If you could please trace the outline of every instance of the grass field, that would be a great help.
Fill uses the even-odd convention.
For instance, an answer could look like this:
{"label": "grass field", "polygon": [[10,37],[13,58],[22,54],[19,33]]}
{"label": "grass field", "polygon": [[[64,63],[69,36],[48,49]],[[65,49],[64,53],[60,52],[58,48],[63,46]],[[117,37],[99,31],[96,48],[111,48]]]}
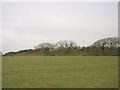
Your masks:
{"label": "grass field", "polygon": [[118,86],[118,57],[116,56],[25,56],[17,57],[13,56],[15,57],[3,57],[2,65],[3,67],[3,82],[2,84],[3,88],[117,88]]}

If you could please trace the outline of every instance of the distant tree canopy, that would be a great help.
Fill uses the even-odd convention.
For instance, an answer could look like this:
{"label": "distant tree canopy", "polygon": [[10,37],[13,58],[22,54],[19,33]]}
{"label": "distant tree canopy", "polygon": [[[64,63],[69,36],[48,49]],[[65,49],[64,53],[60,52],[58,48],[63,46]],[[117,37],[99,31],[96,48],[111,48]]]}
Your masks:
{"label": "distant tree canopy", "polygon": [[64,49],[66,54],[69,54],[71,52],[69,51],[73,49],[77,46],[76,43],[74,41],[68,40],[63,40],[65,41],[60,41],[56,43],[56,49]]}
{"label": "distant tree canopy", "polygon": [[[108,37],[110,38],[106,38],[98,40],[90,46],[95,47],[96,47],[100,49],[101,47],[102,51],[102,55],[105,55],[105,50],[106,48],[113,49],[109,51],[109,52],[114,50],[114,49],[119,48],[120,40],[118,37]],[[118,52],[117,51],[117,53],[118,53]]]}
{"label": "distant tree canopy", "polygon": [[70,40],[63,40],[65,41],[60,41],[55,44],[53,44],[46,42],[40,44],[36,46],[34,46],[35,50],[44,50],[46,54],[46,55],[51,51],[64,50],[65,52],[65,54],[69,54],[71,50],[75,48],[77,46],[75,42]]}
{"label": "distant tree canopy", "polygon": [[120,39],[119,41],[117,37],[109,37],[111,38],[107,38],[101,39],[92,44],[92,46],[98,47],[102,47],[106,48],[107,47],[108,48],[119,47],[120,41]]}
{"label": "distant tree canopy", "polygon": [[43,42],[45,43],[42,43],[34,47],[35,49],[36,51],[36,49],[43,50],[46,54],[47,55],[49,51],[54,51],[54,49],[55,45],[47,42]]}
{"label": "distant tree canopy", "polygon": [[34,49],[22,50],[21,50],[17,52],[10,52],[5,54],[6,56],[23,55],[39,55],[43,56],[45,55],[52,56],[50,55],[54,56],[58,56],[61,55],[59,56],[72,55],[77,56],[81,55],[88,56],[86,55],[93,56],[97,56],[95,55],[100,56],[108,55],[111,56],[117,56],[119,55],[118,50],[119,48],[120,50],[120,39],[117,38],[119,37],[108,37],[110,38],[106,38],[98,40],[91,45],[87,47],[83,47],[77,46],[77,45],[74,41],[68,40],[60,41],[54,44],[53,43],[45,42],[39,44],[35,46],[34,45]]}

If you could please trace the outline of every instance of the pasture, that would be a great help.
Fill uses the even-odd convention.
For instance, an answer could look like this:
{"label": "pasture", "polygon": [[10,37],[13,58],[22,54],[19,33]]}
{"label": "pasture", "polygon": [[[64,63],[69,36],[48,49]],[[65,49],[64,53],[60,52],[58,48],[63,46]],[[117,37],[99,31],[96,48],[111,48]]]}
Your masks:
{"label": "pasture", "polygon": [[2,87],[5,88],[117,88],[118,86],[118,57],[116,56],[13,56],[9,57],[3,57],[2,60],[2,70],[3,68],[2,77]]}

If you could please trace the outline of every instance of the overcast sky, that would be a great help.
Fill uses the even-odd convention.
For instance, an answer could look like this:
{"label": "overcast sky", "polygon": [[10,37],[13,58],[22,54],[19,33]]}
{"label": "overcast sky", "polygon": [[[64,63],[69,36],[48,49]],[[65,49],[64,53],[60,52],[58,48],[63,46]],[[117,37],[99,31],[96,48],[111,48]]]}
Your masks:
{"label": "overcast sky", "polygon": [[87,2],[83,3],[81,2],[71,3],[67,2],[67,3],[63,2],[59,3],[52,3],[54,2],[48,3],[43,3],[37,2],[39,3],[21,2],[5,2],[3,3],[2,12],[2,22],[3,26],[2,41],[3,39],[2,48],[2,52],[7,52],[19,50],[28,48],[32,48],[36,45],[42,42],[46,42],[55,43],[58,41],[63,40],[71,40],[75,41],[78,45],[82,46],[85,45],[85,46],[89,45],[93,43],[97,40],[108,37],[117,36],[118,36],[118,7],[117,2],[102,2],[104,3],[98,2],[99,3],[91,2]]}

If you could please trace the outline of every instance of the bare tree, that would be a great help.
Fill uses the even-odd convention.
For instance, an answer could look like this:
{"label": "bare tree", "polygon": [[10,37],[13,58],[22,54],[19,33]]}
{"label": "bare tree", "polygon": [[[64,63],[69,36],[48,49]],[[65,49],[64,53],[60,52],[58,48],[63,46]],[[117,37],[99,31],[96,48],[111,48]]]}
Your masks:
{"label": "bare tree", "polygon": [[76,47],[76,43],[74,41],[68,40],[63,40],[65,41],[61,41],[57,42],[56,47],[58,49],[62,49],[63,48],[64,49],[66,54],[69,54],[70,53],[70,49],[74,49],[72,48]]}
{"label": "bare tree", "polygon": [[97,41],[93,44],[92,45],[92,46],[101,47],[101,46],[106,47],[111,47],[109,48],[114,47],[119,47],[120,40],[116,37],[111,37],[107,38],[101,39]]}
{"label": "bare tree", "polygon": [[108,38],[101,39],[92,44],[91,46],[98,47],[100,47],[102,49],[103,53],[104,56],[104,49],[107,48],[115,48],[119,47],[120,40],[116,37],[110,37]]}
{"label": "bare tree", "polygon": [[47,55],[49,51],[54,51],[54,49],[55,45],[47,42],[44,42],[36,46],[34,46],[35,49],[39,49],[44,51],[46,54]]}

